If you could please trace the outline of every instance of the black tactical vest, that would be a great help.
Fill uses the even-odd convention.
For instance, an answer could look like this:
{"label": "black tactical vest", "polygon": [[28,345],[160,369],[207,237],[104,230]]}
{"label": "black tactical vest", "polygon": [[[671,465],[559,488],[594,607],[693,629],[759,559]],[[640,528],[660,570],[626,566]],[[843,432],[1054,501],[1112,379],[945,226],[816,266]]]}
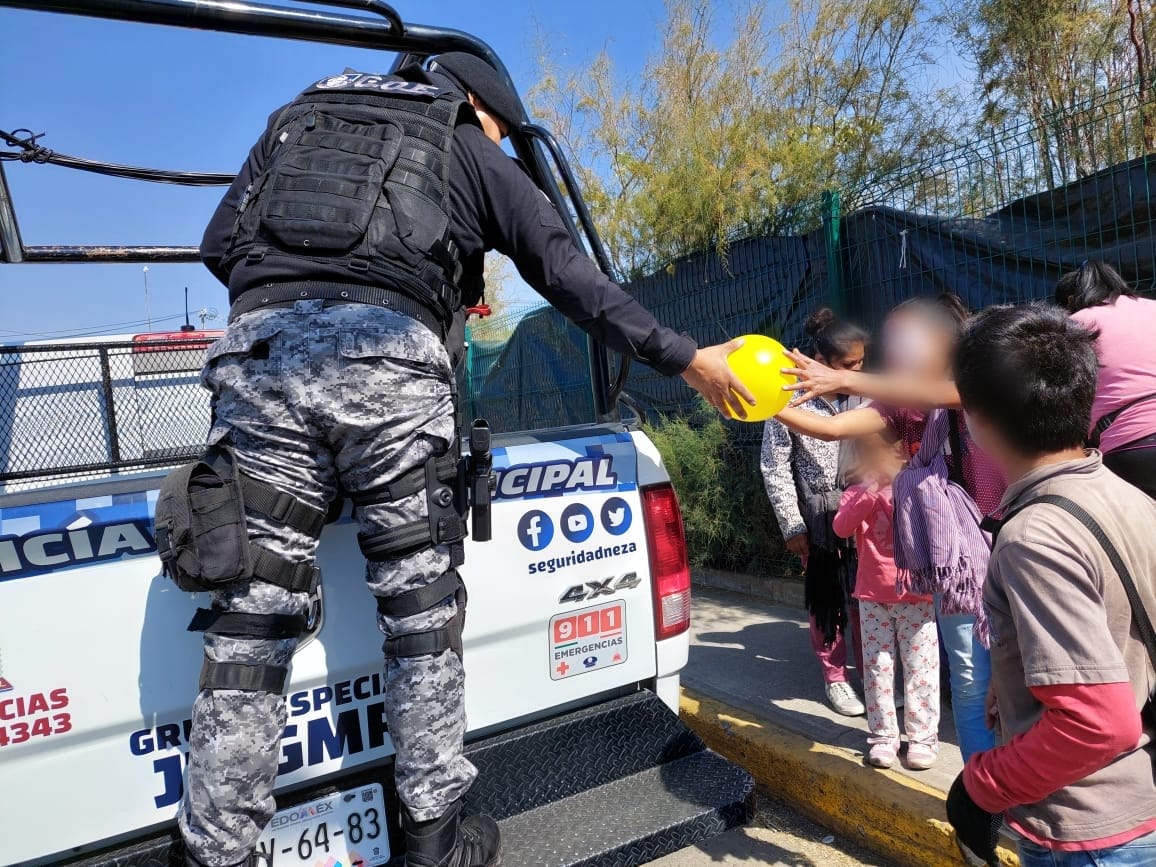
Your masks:
{"label": "black tactical vest", "polygon": [[[352,283],[393,287],[448,317],[460,306],[459,280],[462,272],[456,247],[450,238],[449,191],[450,152],[454,129],[467,102],[457,94],[417,78],[420,74],[380,76],[349,71],[317,82],[281,111],[269,129],[264,171],[251,182],[239,205],[234,235],[224,263],[229,269],[243,260],[253,265],[268,257],[299,259],[302,273],[308,273],[313,263],[347,267]],[[475,117],[469,110],[462,119]]]}

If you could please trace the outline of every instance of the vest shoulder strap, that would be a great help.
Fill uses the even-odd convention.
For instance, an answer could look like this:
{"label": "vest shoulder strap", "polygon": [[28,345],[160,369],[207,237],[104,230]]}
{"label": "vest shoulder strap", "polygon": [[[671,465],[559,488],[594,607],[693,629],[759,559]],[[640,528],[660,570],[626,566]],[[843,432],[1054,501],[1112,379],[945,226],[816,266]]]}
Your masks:
{"label": "vest shoulder strap", "polygon": [[1001,519],[985,519],[985,523],[990,522],[987,528],[993,535],[993,546],[1000,530],[1016,516],[1030,507],[1041,504],[1052,505],[1066,512],[1080,522],[1094,538],[1104,552],[1117,575],[1125,591],[1137,629],[1154,668],[1156,668],[1156,630],[1137,587],[1135,579],[1122,555],[1097,520],[1082,506],[1069,498],[1058,494],[1044,494],[1018,507]]}

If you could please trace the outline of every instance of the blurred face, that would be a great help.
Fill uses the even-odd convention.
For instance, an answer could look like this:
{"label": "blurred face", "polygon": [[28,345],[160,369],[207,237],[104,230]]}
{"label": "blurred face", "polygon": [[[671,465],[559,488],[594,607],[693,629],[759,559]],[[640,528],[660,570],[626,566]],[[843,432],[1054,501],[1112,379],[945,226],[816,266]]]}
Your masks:
{"label": "blurred face", "polygon": [[831,368],[837,370],[860,371],[864,366],[866,347],[861,341],[851,345],[846,354],[837,358],[827,358],[820,355],[816,359]]}
{"label": "blurred face", "polygon": [[886,372],[931,379],[944,379],[950,377],[950,361],[953,337],[942,325],[914,312],[899,312],[889,317],[883,328],[884,361]]}

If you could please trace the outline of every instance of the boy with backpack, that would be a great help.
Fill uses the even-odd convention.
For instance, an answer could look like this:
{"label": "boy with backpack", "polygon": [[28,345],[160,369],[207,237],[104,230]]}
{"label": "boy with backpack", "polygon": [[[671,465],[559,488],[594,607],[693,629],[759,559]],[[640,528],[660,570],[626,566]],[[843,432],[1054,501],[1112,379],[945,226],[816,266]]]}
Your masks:
{"label": "boy with backpack", "polygon": [[1022,867],[1079,867],[1156,864],[1156,793],[1151,722],[1145,710],[1153,688],[1156,645],[1149,614],[1156,614],[1156,502],[1103,467],[1100,453],[1083,449],[1098,375],[1095,336],[1060,311],[1041,307],[1000,307],[977,315],[956,349],[955,376],[973,439],[1006,473],[1010,484],[1001,504],[984,596],[992,659],[990,721],[1001,729],[1003,744],[972,757],[948,793],[947,812],[961,845],[994,866],[996,841],[1003,819],[1020,836],[1019,853]]}

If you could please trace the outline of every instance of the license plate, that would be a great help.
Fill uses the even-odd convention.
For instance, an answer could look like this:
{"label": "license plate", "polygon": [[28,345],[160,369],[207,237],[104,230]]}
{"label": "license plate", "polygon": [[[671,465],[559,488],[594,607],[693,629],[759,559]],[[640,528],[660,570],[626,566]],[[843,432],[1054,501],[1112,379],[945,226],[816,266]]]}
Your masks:
{"label": "license plate", "polygon": [[390,857],[384,795],[381,784],[370,784],[278,811],[258,841],[257,852],[266,867],[375,867],[386,864]]}

